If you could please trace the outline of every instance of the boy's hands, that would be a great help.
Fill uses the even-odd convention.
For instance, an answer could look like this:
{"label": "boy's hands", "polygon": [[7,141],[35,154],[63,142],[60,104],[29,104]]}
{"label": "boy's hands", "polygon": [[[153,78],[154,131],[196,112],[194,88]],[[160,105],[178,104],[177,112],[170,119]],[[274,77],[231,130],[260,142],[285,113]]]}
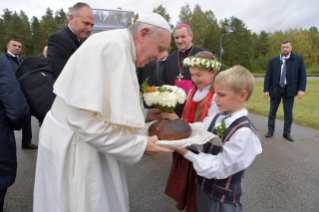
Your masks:
{"label": "boy's hands", "polygon": [[173,112],[174,113],[168,113],[165,112],[161,113],[162,120],[163,119],[175,120],[179,119],[179,115],[178,117],[177,114]]}
{"label": "boy's hands", "polygon": [[183,156],[185,156],[185,154],[189,151],[185,148],[181,148],[183,149],[177,149],[176,152],[177,152]]}

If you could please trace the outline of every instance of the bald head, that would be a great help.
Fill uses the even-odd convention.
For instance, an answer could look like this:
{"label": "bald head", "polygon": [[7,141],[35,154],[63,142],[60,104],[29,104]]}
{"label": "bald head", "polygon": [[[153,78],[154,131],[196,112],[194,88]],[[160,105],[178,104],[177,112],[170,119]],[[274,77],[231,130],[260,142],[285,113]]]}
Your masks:
{"label": "bald head", "polygon": [[43,54],[46,59],[47,57],[47,48],[49,47],[46,47],[48,46],[44,47]]}
{"label": "bald head", "polygon": [[78,3],[73,6],[71,14],[69,18],[69,25],[74,34],[80,39],[82,40],[86,40],[88,38],[92,31],[92,29],[94,25],[94,15],[89,5],[85,3]]}

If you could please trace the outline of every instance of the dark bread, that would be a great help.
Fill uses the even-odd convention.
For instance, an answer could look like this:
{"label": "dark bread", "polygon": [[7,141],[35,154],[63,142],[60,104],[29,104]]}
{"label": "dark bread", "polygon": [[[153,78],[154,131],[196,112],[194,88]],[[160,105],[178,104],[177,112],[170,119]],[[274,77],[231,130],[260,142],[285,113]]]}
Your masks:
{"label": "dark bread", "polygon": [[187,138],[189,137],[191,133],[191,129],[188,123],[180,119],[176,120],[169,120],[165,119],[156,122],[150,126],[148,130],[149,136],[157,135],[159,140],[177,140]]}

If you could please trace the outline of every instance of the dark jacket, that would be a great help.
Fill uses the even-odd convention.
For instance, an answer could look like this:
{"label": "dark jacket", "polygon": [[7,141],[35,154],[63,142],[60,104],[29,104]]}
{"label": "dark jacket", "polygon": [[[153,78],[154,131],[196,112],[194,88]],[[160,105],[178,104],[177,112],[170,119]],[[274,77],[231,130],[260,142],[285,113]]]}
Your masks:
{"label": "dark jacket", "polygon": [[[298,91],[305,91],[306,87],[306,83],[307,79],[305,66],[303,58],[301,55],[291,53],[290,57],[286,62],[287,95],[289,97],[293,97],[297,95]],[[276,97],[279,86],[281,70],[282,61],[280,55],[271,59],[268,66],[264,81],[264,92],[269,92],[270,97]]]}
{"label": "dark jacket", "polygon": [[0,56],[0,190],[6,189],[13,184],[15,180],[17,167],[16,150],[16,146],[14,134],[14,130],[20,130],[25,122],[27,117],[29,114],[29,108],[25,98],[22,92],[19,84],[13,72],[10,64],[4,57]]}
{"label": "dark jacket", "polygon": [[48,45],[47,58],[53,70],[56,77],[58,77],[63,69],[68,60],[75,51],[79,48],[80,44],[80,42],[76,36],[70,29],[67,24],[67,26],[62,29],[62,30],[51,35],[48,40]]}
{"label": "dark jacket", "polygon": [[[14,72],[15,74],[17,71],[20,66],[20,65],[17,60],[17,59],[7,52],[7,49],[4,54],[1,56],[3,56],[9,61]],[[20,56],[19,58],[21,63],[23,62],[23,60]]]}

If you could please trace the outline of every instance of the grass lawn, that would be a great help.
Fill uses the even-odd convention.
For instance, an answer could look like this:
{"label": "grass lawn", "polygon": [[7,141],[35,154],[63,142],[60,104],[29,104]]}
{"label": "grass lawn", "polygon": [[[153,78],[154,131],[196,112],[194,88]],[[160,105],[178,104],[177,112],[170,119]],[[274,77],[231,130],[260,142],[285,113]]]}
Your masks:
{"label": "grass lawn", "polygon": [[[293,109],[293,123],[301,125],[310,127],[315,129],[319,129],[319,80],[308,80],[307,83],[305,95],[300,101],[296,96],[295,99]],[[263,90],[264,84],[263,82],[256,82],[255,85],[254,91],[252,95],[249,100],[245,104],[245,106],[248,110],[250,112],[262,115],[268,117],[270,105],[270,98],[265,99]],[[278,109],[276,118],[284,121],[283,104],[282,101]]]}

